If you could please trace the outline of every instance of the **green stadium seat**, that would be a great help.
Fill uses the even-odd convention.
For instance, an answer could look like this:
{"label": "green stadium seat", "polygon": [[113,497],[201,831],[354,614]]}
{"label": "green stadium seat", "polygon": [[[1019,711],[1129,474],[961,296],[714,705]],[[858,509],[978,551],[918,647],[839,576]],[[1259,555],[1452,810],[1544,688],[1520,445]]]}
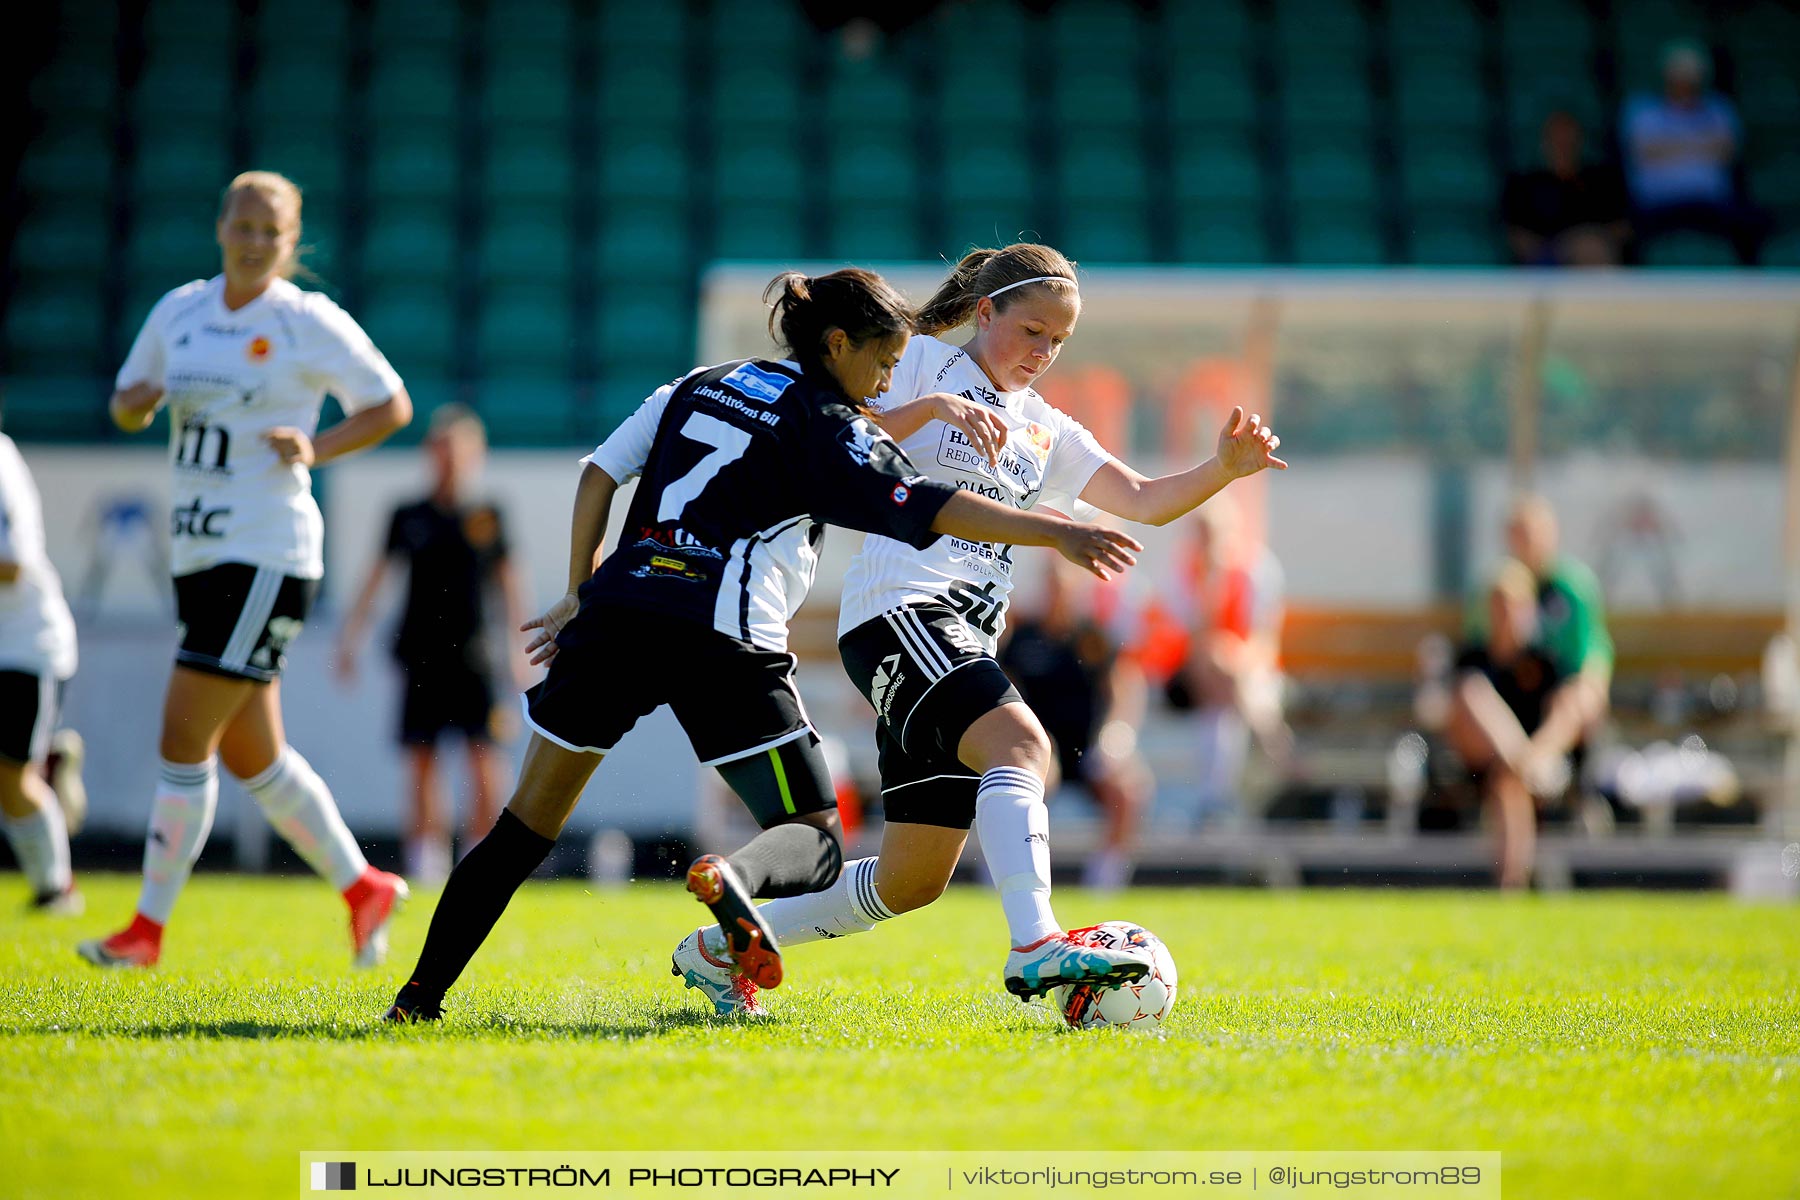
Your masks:
{"label": "green stadium seat", "polygon": [[1418,138],[1403,141],[1400,171],[1403,195],[1413,205],[1445,203],[1491,204],[1498,196],[1501,186],[1483,144],[1476,138]]}
{"label": "green stadium seat", "polygon": [[1019,241],[1043,241],[1050,233],[1043,208],[1033,202],[995,197],[951,198],[944,208],[944,239],[941,251],[954,257],[963,249],[970,246],[1000,246]]}
{"label": "green stadium seat", "polygon": [[1500,262],[1504,245],[1497,216],[1490,211],[1470,211],[1461,214],[1454,212],[1433,212],[1417,214],[1408,231],[1411,263],[1432,266],[1492,266]]}
{"label": "green stadium seat", "polygon": [[1190,130],[1177,131],[1171,156],[1173,194],[1178,200],[1205,204],[1218,201],[1259,204],[1264,194],[1263,174],[1253,139],[1247,130]]}
{"label": "green stadium seat", "polygon": [[903,196],[892,200],[870,200],[851,205],[833,204],[828,211],[827,256],[836,261],[858,262],[864,264],[915,260],[930,255],[921,238],[917,206]]}
{"label": "green stadium seat", "polygon": [[1751,144],[1753,152],[1747,173],[1749,195],[1755,203],[1780,209],[1800,208],[1800,128],[1790,128],[1782,132],[1786,135],[1768,139],[1760,152],[1756,152],[1761,139]]}
{"label": "green stadium seat", "polygon": [[1509,60],[1533,61],[1545,55],[1574,57],[1585,62],[1594,49],[1596,32],[1594,20],[1583,0],[1509,0],[1496,8],[1503,52]]}
{"label": "green stadium seat", "polygon": [[1059,247],[1077,261],[1087,263],[1141,263],[1152,259],[1151,238],[1147,215],[1142,205],[1075,200],[1067,203],[1061,232],[1057,240]]}
{"label": "green stadium seat", "polygon": [[461,250],[454,211],[448,202],[431,203],[408,200],[388,205],[371,205],[363,249],[364,261],[381,276],[402,279],[447,281],[459,272]]}
{"label": "green stadium seat", "polygon": [[1273,28],[1277,67],[1287,84],[1333,71],[1361,77],[1367,87],[1371,34],[1369,19],[1358,0],[1285,0],[1274,6]]}
{"label": "green stadium seat", "polygon": [[1359,210],[1335,207],[1297,210],[1291,229],[1294,258],[1297,263],[1309,265],[1350,265],[1367,266],[1382,265],[1386,260],[1386,252],[1372,209]]}
{"label": "green stadium seat", "polygon": [[825,117],[828,123],[837,128],[856,128],[861,134],[876,130],[911,131],[920,108],[918,89],[902,68],[903,64],[885,56],[863,60],[838,59],[832,63],[824,88]]}
{"label": "green stadium seat", "polygon": [[4,333],[8,356],[15,370],[49,370],[66,372],[96,365],[104,349],[104,293],[96,288],[53,285],[16,289],[5,308]]}
{"label": "green stadium seat", "polygon": [[712,176],[714,193],[722,205],[734,200],[771,201],[796,204],[805,187],[803,166],[797,147],[784,138],[768,137],[755,140],[740,139],[718,147]]}
{"label": "green stadium seat", "polygon": [[574,271],[572,238],[567,210],[539,205],[512,204],[489,207],[487,224],[478,240],[475,258],[478,275],[483,285],[540,282],[548,291],[563,287]]}
{"label": "green stadium seat", "polygon": [[62,200],[38,206],[24,215],[10,249],[13,268],[25,276],[82,280],[94,285],[103,279],[108,265],[111,218],[110,205],[97,193],[92,197]]}
{"label": "green stadium seat", "polygon": [[451,200],[455,195],[462,175],[454,127],[446,124],[379,119],[371,132],[368,160],[368,188],[371,198],[379,201],[422,200]]}
{"label": "green stadium seat", "polygon": [[286,175],[302,188],[305,209],[320,200],[340,201],[344,194],[346,162],[339,138],[321,138],[317,127],[306,121],[271,121],[256,122],[251,128],[250,168],[272,170]]}
{"label": "green stadium seat", "polygon": [[1314,136],[1327,141],[1337,141],[1342,130],[1365,131],[1371,127],[1373,119],[1370,85],[1366,79],[1347,74],[1333,76],[1323,75],[1290,77],[1280,96],[1280,109],[1284,126],[1292,137]]}
{"label": "green stadium seat", "polygon": [[1290,191],[1297,200],[1309,205],[1347,204],[1352,205],[1373,205],[1379,194],[1372,155],[1365,149],[1352,145],[1334,147],[1321,145],[1291,157],[1288,164]]}
{"label": "green stadium seat", "polygon": [[573,383],[561,372],[534,372],[480,380],[475,389],[475,406],[488,428],[490,443],[495,445],[556,443],[565,444],[575,436],[575,406],[577,393]]}
{"label": "green stadium seat", "polygon": [[1093,201],[1142,205],[1150,192],[1147,157],[1141,144],[1120,140],[1082,142],[1071,139],[1064,142],[1059,157],[1058,172],[1062,197],[1069,202]]}
{"label": "green stadium seat", "polygon": [[1101,0],[1062,0],[1048,9],[1047,20],[1049,39],[1053,54],[1066,63],[1089,56],[1114,60],[1132,60],[1139,53],[1142,19],[1134,7]]}
{"label": "green stadium seat", "polygon": [[607,139],[598,158],[599,187],[602,197],[621,199],[652,199],[676,205],[685,199],[692,185],[692,173],[681,142],[667,138],[646,136],[644,131],[621,129],[614,132],[620,140]]}
{"label": "green stadium seat", "polygon": [[1248,57],[1253,36],[1249,10],[1244,0],[1209,0],[1205,3],[1167,4],[1161,7],[1161,29],[1150,29],[1151,44],[1172,52],[1171,77],[1190,70],[1209,69],[1218,62],[1240,60]]}
{"label": "green stadium seat", "polygon": [[1647,267],[1671,269],[1700,269],[1733,268],[1738,265],[1732,246],[1724,238],[1697,232],[1682,231],[1661,236],[1650,242],[1642,251],[1643,264]]}
{"label": "green stadium seat", "polygon": [[283,46],[260,55],[249,91],[248,104],[252,134],[260,122],[306,120],[314,123],[314,137],[336,126],[343,118],[347,104],[348,81],[344,58],[326,49],[303,43]]}
{"label": "green stadium seat", "polygon": [[620,360],[643,359],[666,361],[692,358],[693,313],[684,289],[650,287],[620,293],[617,297],[602,302],[596,314],[595,345],[603,366]]}
{"label": "green stadium seat", "polygon": [[1261,205],[1220,203],[1182,206],[1175,214],[1175,248],[1178,261],[1201,265],[1246,265],[1263,263],[1270,260]]}
{"label": "green stadium seat", "polygon": [[1661,76],[1661,57],[1668,43],[1677,39],[1707,39],[1712,24],[1706,6],[1681,0],[1632,0],[1628,17],[1617,22],[1618,67],[1621,89],[1625,92],[1658,88]]}
{"label": "green stadium seat", "polygon": [[119,30],[119,13],[114,5],[45,5],[41,13],[33,13],[45,31],[53,35],[59,49],[66,47],[113,46]]}
{"label": "green stadium seat", "polygon": [[483,297],[476,318],[475,343],[480,374],[490,377],[521,374],[552,375],[567,372],[572,348],[571,314],[567,297],[555,290],[534,286],[516,286],[488,291]]}
{"label": "green stadium seat", "polygon": [[1216,58],[1194,64],[1192,68],[1173,70],[1168,78],[1170,119],[1179,129],[1190,125],[1251,127],[1256,118],[1256,91],[1250,72],[1249,62],[1242,58]]}
{"label": "green stadium seat", "polygon": [[1800,228],[1779,233],[1769,239],[1764,248],[1763,262],[1765,266],[1788,269],[1800,269]]}
{"label": "green stadium seat", "polygon": [[1458,51],[1473,55],[1478,52],[1482,39],[1481,18],[1471,0],[1387,0],[1386,11],[1389,43],[1397,56],[1417,52],[1435,52]]}
{"label": "green stadium seat", "polygon": [[412,376],[448,376],[454,372],[456,357],[456,316],[451,295],[443,288],[423,283],[396,282],[384,277],[373,279],[355,317],[412,388]]}
{"label": "green stadium seat", "polygon": [[460,5],[443,3],[439,0],[374,0],[371,21],[372,42],[378,49],[377,61],[393,53],[397,47],[431,45],[447,47],[457,39],[462,29]]}
{"label": "green stadium seat", "polygon": [[1772,59],[1757,58],[1738,60],[1736,97],[1741,115],[1753,130],[1767,126],[1792,128],[1800,125],[1800,80],[1790,63]]}
{"label": "green stadium seat", "polygon": [[1069,64],[1053,73],[1053,116],[1060,127],[1077,133],[1089,129],[1106,131],[1139,127],[1144,118],[1143,87],[1140,74],[1129,64],[1121,62],[1102,63],[1090,61],[1082,65]]}
{"label": "green stadium seat", "polygon": [[371,66],[368,101],[371,111],[390,121],[421,120],[448,122],[456,116],[459,85],[459,56],[455,46],[400,43],[391,46],[376,56]]}
{"label": "green stadium seat", "polygon": [[484,21],[478,24],[476,35],[489,52],[517,56],[542,53],[547,57],[557,50],[566,50],[573,38],[572,5],[566,0],[506,0],[487,6]]}
{"label": "green stadium seat", "polygon": [[195,278],[209,278],[220,271],[220,254],[214,230],[215,206],[211,203],[197,209],[188,203],[140,203],[134,207],[125,254],[127,268],[135,283],[148,283],[164,291]]}
{"label": "green stadium seat", "polygon": [[724,259],[793,262],[805,257],[807,240],[801,207],[797,199],[785,203],[768,200],[721,201],[717,207],[713,239],[713,256]]}
{"label": "green stadium seat", "polygon": [[203,45],[224,52],[231,44],[236,31],[231,11],[208,0],[158,0],[144,7],[142,33],[146,47],[154,54],[170,46],[194,47]]}
{"label": "green stadium seat", "polygon": [[23,183],[32,194],[64,198],[92,198],[102,196],[111,191],[114,163],[111,129],[102,122],[73,119],[62,119],[50,123],[44,131],[26,144],[20,170]]}
{"label": "green stadium seat", "polygon": [[833,204],[849,206],[864,202],[906,198],[916,193],[921,185],[919,164],[909,144],[863,139],[835,141],[829,148],[830,157],[827,169],[828,190]]}
{"label": "green stadium seat", "polygon": [[1615,125],[1614,115],[1602,99],[1593,80],[1571,68],[1567,74],[1542,74],[1511,77],[1506,98],[1506,114],[1511,161],[1514,166],[1537,166],[1541,161],[1541,134],[1543,121],[1553,111],[1568,111],[1583,124],[1590,156],[1600,154]]}
{"label": "green stadium seat", "polygon": [[603,138],[619,133],[653,131],[661,138],[679,138],[686,118],[687,96],[678,73],[637,64],[603,68],[598,79],[598,116]]}
{"label": "green stadium seat", "polygon": [[228,46],[196,43],[151,53],[130,97],[132,111],[139,122],[162,123],[174,120],[189,120],[215,124],[231,102],[234,64]]}
{"label": "green stadium seat", "polygon": [[1038,102],[1032,98],[1025,72],[994,72],[987,46],[956,45],[943,47],[940,68],[940,83],[937,97],[926,99],[927,109],[922,118],[947,134],[969,123],[968,99],[971,89],[978,89],[982,124],[990,130],[1019,129],[1034,117],[1032,111]]}
{"label": "green stadium seat", "polygon": [[132,170],[132,191],[138,198],[188,200],[215,196],[234,173],[227,152],[224,127],[215,123],[184,123],[177,125],[140,130]]}
{"label": "green stadium seat", "polygon": [[76,367],[66,364],[45,364],[43,374],[17,375],[0,380],[0,393],[5,403],[5,428],[8,434],[21,442],[75,438],[99,441],[111,431],[111,423],[106,414],[106,399],[110,388],[112,367],[98,363],[90,374],[68,375]]}
{"label": "green stadium seat", "polygon": [[946,156],[943,164],[945,195],[951,199],[999,199],[1021,204],[1031,193],[1036,174],[1023,144],[1003,141],[986,141],[972,137],[967,140],[952,142],[945,146]]}
{"label": "green stadium seat", "polygon": [[647,53],[658,53],[672,56],[680,54],[686,45],[685,6],[680,4],[647,4],[637,0],[605,0],[600,6],[597,32],[603,54],[623,60],[640,59]]}
{"label": "green stadium seat", "polygon": [[[926,32],[930,46],[943,48],[946,64],[952,60],[965,64],[985,60],[990,64],[982,73],[999,76],[1016,74],[1012,72],[992,72],[990,57],[995,47],[1025,47],[1029,37],[1027,13],[1013,0],[1001,0],[997,3],[938,6],[930,19],[932,27]],[[980,78],[976,76],[954,74],[945,76],[949,80]]]}
{"label": "green stadium seat", "polygon": [[108,120],[118,91],[116,56],[110,44],[90,46],[58,46],[54,57],[30,78],[28,92],[31,108],[57,121],[84,118],[97,122]]}
{"label": "green stadium seat", "polygon": [[1478,60],[1472,57],[1433,55],[1395,62],[1394,81],[1395,110],[1403,129],[1485,129],[1489,116],[1488,95]]}
{"label": "green stadium seat", "polygon": [[483,193],[488,203],[502,205],[518,202],[541,202],[566,201],[573,191],[574,154],[567,127],[502,130],[488,141],[482,169]]}
{"label": "green stadium seat", "polygon": [[621,205],[608,206],[600,216],[597,233],[598,269],[603,281],[617,279],[628,283],[643,276],[687,268],[690,260],[688,224],[684,212],[667,205],[655,204]]}
{"label": "green stadium seat", "polygon": [[258,0],[255,26],[261,54],[281,53],[295,47],[305,47],[311,50],[344,53],[349,39],[349,21],[351,4],[346,0]]}
{"label": "green stadium seat", "polygon": [[784,72],[796,61],[811,35],[799,5],[781,0],[733,0],[729,3],[714,6],[704,30],[715,50],[727,55],[758,59]]}
{"label": "green stadium seat", "polygon": [[712,101],[713,118],[720,141],[729,141],[751,131],[779,130],[788,138],[801,122],[801,86],[793,74],[778,69],[766,60],[749,60],[723,65],[715,77]]}
{"label": "green stadium seat", "polygon": [[571,62],[567,46],[533,47],[526,52],[513,51],[490,59],[481,89],[481,115],[490,129],[501,129],[508,125],[549,125],[567,122],[572,108],[573,90],[570,79]]}

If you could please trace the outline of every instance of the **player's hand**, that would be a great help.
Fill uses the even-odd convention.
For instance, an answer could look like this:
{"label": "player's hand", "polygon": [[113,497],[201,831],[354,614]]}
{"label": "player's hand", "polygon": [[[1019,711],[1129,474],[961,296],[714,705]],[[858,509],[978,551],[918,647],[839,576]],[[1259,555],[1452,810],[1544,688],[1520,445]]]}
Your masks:
{"label": "player's hand", "polygon": [[531,665],[540,665],[548,662],[559,652],[555,638],[580,610],[580,600],[571,592],[559,599],[541,615],[525,621],[520,628],[521,632],[537,631],[527,644],[526,649]]}
{"label": "player's hand", "polygon": [[263,436],[265,441],[285,464],[296,464],[309,467],[315,462],[314,448],[311,439],[300,429],[292,427],[277,427],[266,432]]}
{"label": "player's hand", "polygon": [[1233,407],[1219,436],[1216,454],[1217,459],[1231,477],[1238,478],[1249,476],[1268,467],[1285,470],[1289,464],[1273,454],[1280,445],[1280,439],[1271,428],[1262,424],[1260,416],[1253,413],[1245,422],[1243,407]]}
{"label": "player's hand", "polygon": [[925,398],[933,404],[931,410],[935,418],[951,425],[962,431],[976,450],[987,458],[991,465],[998,466],[1000,451],[1006,443],[1009,429],[1001,418],[985,406],[958,395],[943,393],[934,393]]}
{"label": "player's hand", "polygon": [[1095,524],[1071,523],[1065,527],[1056,548],[1066,558],[1103,580],[1111,579],[1109,572],[1120,573],[1137,562],[1132,552],[1144,550],[1142,544],[1127,534]]}

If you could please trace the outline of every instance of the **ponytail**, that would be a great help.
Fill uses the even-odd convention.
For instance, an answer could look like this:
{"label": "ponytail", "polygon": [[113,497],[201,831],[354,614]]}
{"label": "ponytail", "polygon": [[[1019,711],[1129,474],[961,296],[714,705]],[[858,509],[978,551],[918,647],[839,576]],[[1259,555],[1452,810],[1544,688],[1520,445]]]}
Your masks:
{"label": "ponytail", "polygon": [[917,313],[917,332],[934,335],[959,327],[972,318],[980,299],[989,296],[1002,311],[1029,289],[1067,287],[1072,295],[1077,286],[1075,265],[1053,247],[1020,242],[1001,249],[973,249],[952,268],[951,274]]}

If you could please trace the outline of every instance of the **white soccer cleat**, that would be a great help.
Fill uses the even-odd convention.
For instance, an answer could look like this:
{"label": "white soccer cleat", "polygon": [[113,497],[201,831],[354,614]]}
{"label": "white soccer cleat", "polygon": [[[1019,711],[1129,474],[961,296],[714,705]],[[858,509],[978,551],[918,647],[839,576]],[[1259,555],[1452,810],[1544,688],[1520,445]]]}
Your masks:
{"label": "white soccer cleat", "polygon": [[1027,946],[1014,948],[1008,955],[1004,973],[1005,989],[1025,1001],[1047,994],[1059,986],[1084,983],[1105,987],[1114,987],[1140,979],[1150,972],[1154,964],[1149,952],[1129,947],[1109,948],[1085,944],[1077,936],[1081,931],[1054,933]]}
{"label": "white soccer cleat", "polygon": [[716,1016],[764,1017],[769,1013],[760,1001],[756,984],[737,971],[732,961],[714,956],[705,948],[703,940],[704,929],[697,929],[682,940],[672,955],[671,974],[683,980],[685,988],[700,990],[713,1004]]}

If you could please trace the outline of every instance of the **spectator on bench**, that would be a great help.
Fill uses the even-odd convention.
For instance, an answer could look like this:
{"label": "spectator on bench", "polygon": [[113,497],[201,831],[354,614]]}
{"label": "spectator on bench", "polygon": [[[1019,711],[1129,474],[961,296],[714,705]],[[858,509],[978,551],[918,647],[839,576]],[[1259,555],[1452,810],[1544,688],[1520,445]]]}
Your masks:
{"label": "spectator on bench", "polygon": [[1619,171],[1611,165],[1583,162],[1583,129],[1575,117],[1566,111],[1554,111],[1544,120],[1541,137],[1544,166],[1534,170],[1513,173],[1506,182],[1501,208],[1509,246],[1516,265],[1542,267],[1598,267],[1619,265],[1630,236],[1629,203]]}

